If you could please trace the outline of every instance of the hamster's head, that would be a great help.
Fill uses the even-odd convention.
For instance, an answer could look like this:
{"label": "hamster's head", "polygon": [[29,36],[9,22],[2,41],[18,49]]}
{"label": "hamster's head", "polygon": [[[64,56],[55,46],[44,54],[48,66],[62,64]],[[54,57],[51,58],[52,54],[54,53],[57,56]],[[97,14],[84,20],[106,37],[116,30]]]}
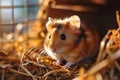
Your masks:
{"label": "hamster's head", "polygon": [[47,52],[49,53],[49,52],[58,54],[62,54],[69,53],[72,48],[75,47],[76,43],[75,45],[75,41],[78,37],[80,33],[80,29],[79,31],[80,25],[80,18],[78,16],[74,15],[75,16],[71,16],[70,18],[61,19],[57,20],[57,19],[48,18],[48,22],[46,24],[46,28],[48,32],[45,40],[44,46]]}

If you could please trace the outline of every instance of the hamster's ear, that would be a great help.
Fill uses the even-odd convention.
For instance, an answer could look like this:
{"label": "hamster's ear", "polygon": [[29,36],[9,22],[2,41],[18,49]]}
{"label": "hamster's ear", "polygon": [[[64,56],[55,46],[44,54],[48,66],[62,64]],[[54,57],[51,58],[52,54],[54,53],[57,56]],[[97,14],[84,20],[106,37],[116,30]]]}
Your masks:
{"label": "hamster's ear", "polygon": [[75,27],[77,27],[79,30],[80,26],[80,22],[81,24],[79,16],[75,15],[71,16],[69,19],[69,23]]}
{"label": "hamster's ear", "polygon": [[53,20],[50,16],[48,19],[48,23],[47,21],[46,26],[47,30],[49,30],[50,26],[51,28],[54,23],[54,18]]}

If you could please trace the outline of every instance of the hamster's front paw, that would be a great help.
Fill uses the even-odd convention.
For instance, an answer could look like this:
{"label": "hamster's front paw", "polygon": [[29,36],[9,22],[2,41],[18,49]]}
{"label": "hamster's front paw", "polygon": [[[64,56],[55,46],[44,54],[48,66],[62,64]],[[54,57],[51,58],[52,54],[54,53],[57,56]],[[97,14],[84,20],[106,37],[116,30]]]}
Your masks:
{"label": "hamster's front paw", "polygon": [[53,65],[59,65],[63,62],[60,60],[55,61],[57,62],[53,62]]}
{"label": "hamster's front paw", "polygon": [[74,64],[71,62],[67,62],[64,66],[64,68],[68,69]]}

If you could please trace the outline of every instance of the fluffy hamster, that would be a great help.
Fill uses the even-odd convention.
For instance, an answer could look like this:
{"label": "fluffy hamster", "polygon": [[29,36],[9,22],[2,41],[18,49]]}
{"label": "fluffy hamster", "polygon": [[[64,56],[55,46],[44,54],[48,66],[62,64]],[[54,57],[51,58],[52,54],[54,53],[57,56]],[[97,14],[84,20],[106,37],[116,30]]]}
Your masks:
{"label": "fluffy hamster", "polygon": [[95,54],[97,51],[99,44],[99,38],[97,33],[96,30],[92,29],[89,28],[84,25],[81,25],[80,18],[76,15],[74,15],[68,18],[62,19],[56,19],[48,18],[48,22],[46,24],[46,28],[48,32],[46,38],[45,37],[44,47],[48,55],[54,59],[57,60],[56,63],[56,64],[60,64],[63,62],[61,61],[66,61],[66,64],[63,66],[66,68],[70,68],[70,66],[76,63],[85,58]]}

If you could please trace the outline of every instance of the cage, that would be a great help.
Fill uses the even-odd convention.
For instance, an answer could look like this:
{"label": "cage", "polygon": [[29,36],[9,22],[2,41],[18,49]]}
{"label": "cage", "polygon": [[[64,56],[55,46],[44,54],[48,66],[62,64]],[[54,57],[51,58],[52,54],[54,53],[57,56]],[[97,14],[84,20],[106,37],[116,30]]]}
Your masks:
{"label": "cage", "polygon": [[[6,46],[2,44],[5,43],[9,43],[14,44],[14,42],[16,41],[15,38],[16,35],[16,40],[17,38],[21,40],[24,38],[21,37],[19,37],[17,36],[24,35],[25,38],[26,36],[26,40],[32,36],[33,38],[32,34],[33,35],[37,33],[33,33],[38,31],[31,31],[31,28],[32,30],[35,25],[37,21],[38,23],[39,21],[36,17],[38,10],[41,6],[41,4],[40,0],[0,0],[0,47],[1,49],[5,49]],[[18,28],[17,26],[18,24]]]}

